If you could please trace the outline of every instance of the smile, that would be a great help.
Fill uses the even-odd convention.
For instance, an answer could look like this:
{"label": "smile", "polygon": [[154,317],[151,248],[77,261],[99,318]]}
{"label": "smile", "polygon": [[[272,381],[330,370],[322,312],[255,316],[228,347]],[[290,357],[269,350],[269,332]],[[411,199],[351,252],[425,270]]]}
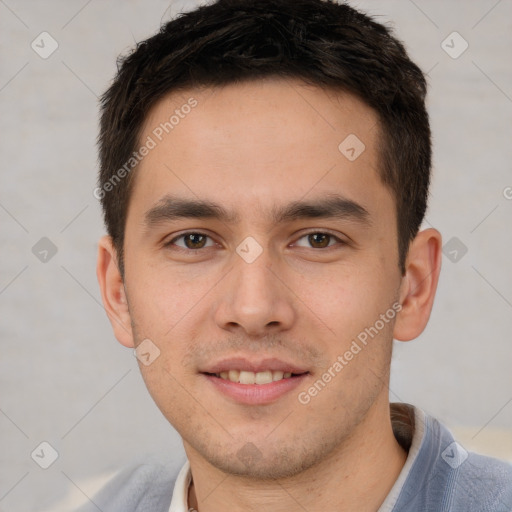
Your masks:
{"label": "smile", "polygon": [[263,385],[289,378],[293,375],[291,372],[284,372],[279,370],[275,371],[268,370],[256,372],[240,370],[231,370],[229,371],[225,371],[215,374],[216,377],[236,383],[248,385],[252,384]]}

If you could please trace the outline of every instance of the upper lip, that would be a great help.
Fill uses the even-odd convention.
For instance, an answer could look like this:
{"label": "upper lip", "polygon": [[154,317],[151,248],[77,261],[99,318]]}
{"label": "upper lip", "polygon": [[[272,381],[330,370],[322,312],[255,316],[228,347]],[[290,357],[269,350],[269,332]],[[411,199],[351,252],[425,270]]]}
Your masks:
{"label": "upper lip", "polygon": [[259,360],[251,360],[241,357],[235,357],[233,358],[223,359],[210,365],[201,371],[201,373],[212,373],[214,374],[226,371],[233,370],[248,371],[256,373],[269,370],[272,371],[280,371],[298,374],[305,373],[309,371],[295,364],[291,363],[275,358],[270,358]]}

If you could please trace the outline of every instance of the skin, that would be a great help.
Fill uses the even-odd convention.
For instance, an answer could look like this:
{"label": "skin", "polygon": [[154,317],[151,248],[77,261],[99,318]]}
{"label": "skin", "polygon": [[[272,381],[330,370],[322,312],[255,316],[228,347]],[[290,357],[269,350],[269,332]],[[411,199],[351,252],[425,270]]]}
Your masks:
{"label": "skin", "polygon": [[[160,356],[147,366],[139,363],[143,378],[158,407],[182,437],[193,475],[188,504],[202,512],[224,511],[227,502],[232,510],[265,511],[305,510],[376,511],[402,470],[406,455],[393,436],[389,414],[388,389],[392,339],[411,340],[422,332],[430,315],[440,270],[441,236],[434,228],[420,232],[410,245],[404,276],[399,270],[395,202],[392,193],[379,179],[377,145],[380,125],[373,110],[350,94],[323,90],[296,81],[269,79],[209,89],[172,93],[159,102],[148,114],[141,141],[192,95],[199,103],[142,161],[137,170],[126,222],[124,283],[119,273],[115,249],[107,235],[100,240],[97,272],[105,308],[120,344],[136,348],[146,337],[160,349]],[[297,364],[310,371],[299,388],[266,405],[242,405],[223,395],[199,372],[212,362],[234,355],[250,358],[276,357]],[[148,229],[143,217],[165,194],[217,202],[240,217],[236,222],[191,218],[161,221]],[[299,219],[275,224],[268,214],[274,209],[298,200],[322,200],[335,193],[356,203],[368,211],[366,222],[351,217]],[[297,400],[298,391],[306,391],[350,346],[353,340],[397,302],[402,309],[306,406]],[[350,134],[356,134],[367,149],[351,163],[337,147]],[[259,257],[250,264],[240,257],[235,248],[249,235],[263,248]],[[188,230],[209,235],[205,247],[198,249],[182,238],[164,246]],[[306,235],[326,232],[332,235],[326,247]],[[249,445],[254,450],[250,461],[242,456]]]}

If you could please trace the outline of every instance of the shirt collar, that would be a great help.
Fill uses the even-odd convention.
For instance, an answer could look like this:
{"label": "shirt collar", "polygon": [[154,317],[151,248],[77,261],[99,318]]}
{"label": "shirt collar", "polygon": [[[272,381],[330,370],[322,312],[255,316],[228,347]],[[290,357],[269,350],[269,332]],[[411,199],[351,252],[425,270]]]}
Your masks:
{"label": "shirt collar", "polygon": [[169,512],[189,512],[188,503],[188,491],[192,479],[190,469],[190,462],[187,460],[180,471],[175,482],[172,498],[169,510]]}
{"label": "shirt collar", "polygon": [[395,483],[377,512],[392,512],[403,489],[408,476],[413,466],[416,461],[425,437],[427,417],[424,412],[420,409],[407,404],[391,404],[393,427],[394,434],[398,441],[403,446],[409,444],[408,455],[405,463]]}

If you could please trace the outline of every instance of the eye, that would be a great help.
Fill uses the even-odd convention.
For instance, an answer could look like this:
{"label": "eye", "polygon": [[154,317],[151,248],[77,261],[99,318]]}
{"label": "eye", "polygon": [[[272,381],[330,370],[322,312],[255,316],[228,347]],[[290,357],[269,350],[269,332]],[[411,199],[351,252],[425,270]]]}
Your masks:
{"label": "eye", "polygon": [[[214,244],[208,235],[198,232],[187,232],[189,233],[184,233],[173,239],[166,244],[166,246],[170,246],[175,245],[180,248],[186,250],[195,250],[213,246]],[[181,241],[182,239],[183,243],[177,243],[177,241]],[[208,238],[211,243],[207,243]]]}
{"label": "eye", "polygon": [[[321,249],[329,247],[338,243],[344,244],[344,242],[339,238],[332,234],[324,232],[311,232],[299,238],[295,245],[303,247],[310,247],[317,249]],[[307,241],[304,244],[299,242],[304,239]]]}

